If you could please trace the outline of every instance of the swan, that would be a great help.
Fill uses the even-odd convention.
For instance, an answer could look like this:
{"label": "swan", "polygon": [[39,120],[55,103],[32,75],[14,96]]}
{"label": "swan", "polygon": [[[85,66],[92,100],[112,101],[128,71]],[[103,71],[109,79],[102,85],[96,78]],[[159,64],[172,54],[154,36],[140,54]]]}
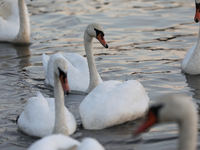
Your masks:
{"label": "swan", "polygon": [[[104,34],[102,31],[102,27],[96,23],[93,23],[88,25],[85,31],[84,36],[84,45],[86,53],[87,60],[82,56],[78,54],[74,53],[64,53],[66,54],[57,53],[53,55],[50,57],[43,53],[43,64],[45,75],[45,82],[46,84],[50,84],[52,87],[54,84],[53,75],[53,71],[52,67],[54,59],[59,58],[65,58],[66,61],[68,65],[68,77],[69,85],[71,90],[84,92],[88,93],[95,87],[103,81],[96,70],[96,67],[94,63],[95,62],[93,53],[92,49],[93,45],[92,46],[93,37],[95,37],[105,48],[109,48],[104,38]],[[89,75],[93,78],[90,80],[94,80],[93,84],[89,84]],[[89,73],[89,69],[87,68],[93,68],[94,71]],[[95,28],[91,27],[95,25]]]}
{"label": "swan", "polygon": [[[181,67],[182,71],[186,73],[191,75],[195,75],[200,74],[200,31],[199,29],[199,34],[197,43],[194,44],[189,50],[183,60],[182,63]],[[199,22],[200,20],[200,11],[199,13],[200,0],[195,0],[196,2],[196,13],[194,18],[195,22]]]}
{"label": "swan", "polygon": [[28,10],[24,0],[1,0],[0,3],[0,41],[4,42],[23,43],[29,43],[30,33],[30,26]]}
{"label": "swan", "polygon": [[[99,130],[129,121],[143,116],[148,107],[148,103],[149,99],[145,90],[141,83],[135,80],[131,80],[121,83],[123,82],[113,80],[109,81],[102,82],[100,85],[96,84],[97,78],[97,72],[94,59],[90,59],[93,55],[91,46],[85,43],[86,49],[86,55],[88,60],[88,64],[92,67],[89,67],[90,77],[90,85],[88,89],[90,92],[84,99],[81,103],[79,107],[79,111],[81,118],[83,126],[86,129],[95,130]],[[99,24],[92,24],[87,27],[87,29],[84,34],[84,39],[89,39],[83,41],[91,41],[92,39],[91,35],[95,34],[95,29],[98,29],[100,34],[104,35]]]}
{"label": "swan", "polygon": [[84,138],[82,142],[81,143],[74,139],[68,136],[67,136],[60,134],[54,134],[56,135],[51,135],[43,138],[33,143],[28,149],[29,150],[62,150],[60,149],[67,150],[105,150],[101,144],[95,139],[91,138]]}
{"label": "swan", "polygon": [[20,116],[18,120],[18,125],[20,130],[29,135],[39,137],[43,137],[52,134],[61,133],[67,135],[69,135],[75,132],[76,128],[76,121],[74,117],[68,110],[64,105],[64,91],[68,93],[70,91],[66,75],[67,73],[67,65],[65,59],[59,58],[55,59],[53,69],[54,67],[54,93],[55,99],[53,98],[46,98],[46,100],[40,92],[37,93],[37,97],[33,97],[27,100],[27,102],[24,110]]}
{"label": "swan", "polygon": [[147,129],[153,125],[159,123],[165,123],[174,122],[178,123],[179,127],[180,134],[179,135],[179,143],[178,150],[196,150],[197,134],[197,129],[198,129],[197,125],[198,121],[197,112],[194,102],[191,100],[189,100],[182,96],[179,96],[175,94],[165,95],[159,98],[157,102],[152,106],[150,108],[147,115],[147,119],[139,128],[134,131],[134,135],[137,135],[143,131]]}

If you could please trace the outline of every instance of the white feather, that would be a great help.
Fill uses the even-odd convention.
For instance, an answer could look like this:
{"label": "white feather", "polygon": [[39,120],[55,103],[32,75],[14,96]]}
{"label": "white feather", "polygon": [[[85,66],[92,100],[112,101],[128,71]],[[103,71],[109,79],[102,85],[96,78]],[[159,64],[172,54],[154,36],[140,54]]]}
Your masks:
{"label": "white feather", "polygon": [[148,107],[148,105],[149,99],[145,90],[141,83],[135,80],[131,80],[122,83],[118,81],[108,81],[104,82],[99,85],[87,95],[80,105],[79,110],[81,117],[82,122],[85,129],[99,130],[119,124],[142,117],[145,113]]}
{"label": "white feather", "polygon": [[53,135],[42,138],[42,139],[35,142],[27,149],[30,150],[105,150],[101,144],[96,140],[92,138],[85,138],[81,143],[76,140],[64,135],[58,134],[54,135]]}
{"label": "white feather", "polygon": [[[23,17],[19,15],[19,10],[22,10],[23,5],[22,7],[21,5],[19,9],[18,2],[18,0],[1,0],[0,3],[1,4],[0,9],[0,41],[9,42],[16,42],[23,37],[21,37],[21,34],[19,34],[20,28],[20,17]],[[22,24],[21,27],[24,27],[27,33],[27,37],[29,42],[30,30],[30,24],[28,10],[26,4],[24,3],[25,8],[25,12],[23,13],[22,13],[26,19],[26,20],[25,24]]]}
{"label": "white feather", "polygon": [[[54,86],[53,72],[53,68],[52,67],[53,63],[56,58],[64,58],[66,61],[68,65],[68,72],[67,76],[69,84],[71,90],[85,92],[87,89],[89,85],[89,72],[87,60],[82,56],[78,54],[74,53],[67,53],[65,54],[57,53],[48,58],[47,55],[43,54],[43,65],[45,73],[45,83],[50,85],[53,86]],[[102,80],[98,73],[98,77],[99,82],[102,82]]]}

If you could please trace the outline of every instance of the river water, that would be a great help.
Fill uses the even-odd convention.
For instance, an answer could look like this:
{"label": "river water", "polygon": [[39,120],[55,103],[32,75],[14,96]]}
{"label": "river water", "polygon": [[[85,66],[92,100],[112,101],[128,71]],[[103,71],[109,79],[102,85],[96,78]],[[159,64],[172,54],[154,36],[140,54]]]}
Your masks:
{"label": "river water", "polygon": [[[31,29],[31,46],[17,46],[6,43],[0,43],[0,150],[23,150],[30,146],[37,139],[26,135],[19,131],[16,122],[16,118],[20,115],[24,108],[27,99],[35,95],[37,91],[41,91],[46,97],[53,97],[53,88],[44,84],[44,74],[41,54],[44,52],[49,55],[59,52],[64,53],[76,53],[85,56],[83,41],[83,33],[87,25],[92,22],[97,22],[102,25],[109,48],[105,49],[94,39],[94,51],[97,69],[100,75],[104,81],[113,79],[122,81],[134,79],[140,81],[147,91],[150,98],[150,106],[160,96],[166,93],[179,93],[190,99],[194,100],[199,112],[200,96],[200,76],[192,76],[181,73],[181,62],[189,48],[196,42],[198,35],[199,25],[193,22],[195,10],[195,4],[193,0],[186,0],[182,1],[178,0],[119,0],[49,0],[36,0],[30,1],[26,0],[30,15]],[[85,130],[80,126],[81,122],[78,112],[78,107],[80,103],[86,95],[79,93],[71,93],[65,102],[66,105],[76,118],[78,126],[77,131],[71,137],[81,140],[85,137],[91,137],[95,138],[108,150],[161,150],[176,149],[178,130],[175,124],[155,126],[135,139],[131,135],[132,131],[139,125],[143,118],[120,125],[99,131],[93,131]],[[200,138],[197,145],[200,146]]]}

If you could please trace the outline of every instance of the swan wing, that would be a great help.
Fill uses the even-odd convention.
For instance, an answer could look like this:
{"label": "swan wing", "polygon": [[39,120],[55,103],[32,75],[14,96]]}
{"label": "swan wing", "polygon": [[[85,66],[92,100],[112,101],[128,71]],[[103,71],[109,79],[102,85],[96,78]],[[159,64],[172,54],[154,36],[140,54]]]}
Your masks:
{"label": "swan wing", "polygon": [[103,146],[95,139],[91,138],[84,138],[80,145],[79,144],[78,150],[105,150]]}
{"label": "swan wing", "polygon": [[[85,92],[87,89],[89,85],[89,71],[87,59],[80,55],[75,53],[67,53],[62,55],[73,65],[73,67],[77,69],[77,76],[78,77],[74,78],[74,74],[71,74],[72,78],[71,80],[75,80],[72,82],[76,84],[80,86],[72,89],[77,89],[77,91],[81,91]],[[96,73],[98,74],[98,83],[102,83],[103,82],[99,74],[100,73]]]}
{"label": "swan wing", "polygon": [[68,67],[68,71],[67,76],[69,84],[71,90],[77,91],[81,91],[85,92],[89,85],[89,72],[88,68],[87,61],[85,58],[80,55],[74,53],[60,54],[62,53],[57,53],[53,55],[48,59],[43,53],[43,63],[45,74],[45,83],[47,84],[51,84],[49,85],[54,86],[54,81],[53,64],[54,60],[59,57],[65,59],[67,63]]}
{"label": "swan wing", "polygon": [[9,19],[13,14],[13,11],[16,11],[11,9],[13,9],[12,5],[13,7],[12,3],[12,1],[15,6],[15,10],[16,8],[17,10],[18,4],[16,0],[10,1],[12,0],[1,0],[0,3],[0,17],[5,20]]}
{"label": "swan wing", "polygon": [[[18,0],[1,0],[0,3],[0,41],[13,42],[16,40],[18,34],[20,29],[20,25],[19,12]],[[24,14],[26,18],[26,23],[28,32],[28,36],[30,36],[30,26],[29,15],[28,10],[26,4],[25,5],[25,14]]]}
{"label": "swan wing", "polygon": [[115,125],[123,123],[127,121],[133,120],[143,116],[147,110],[148,106],[149,99],[145,90],[141,83],[135,80],[130,80],[122,83],[118,81],[108,81],[104,82],[99,85],[88,94],[82,102],[79,107],[79,110],[83,125],[85,129],[93,129],[98,130],[109,127]]}
{"label": "swan wing", "polygon": [[70,89],[76,91],[80,91],[85,92],[87,89],[89,85],[89,72],[87,60],[82,56],[78,54],[74,53],[66,53],[62,55],[70,62],[71,66],[69,66],[68,71],[69,69],[68,75],[68,79],[70,87]]}
{"label": "swan wing", "polygon": [[77,126],[76,120],[74,116],[70,111],[69,113],[69,111],[65,106],[65,116],[66,120],[69,133],[69,135],[73,134],[76,130]]}
{"label": "swan wing", "polygon": [[1,0],[0,3],[0,41],[5,41],[12,42],[14,40],[17,35],[19,31],[19,20],[18,5],[18,1],[16,0]]}
{"label": "swan wing", "polygon": [[25,133],[32,136],[41,137],[51,134],[54,125],[55,115],[54,110],[55,110],[53,106],[54,104],[54,99],[52,98],[45,99],[41,93],[39,91],[37,94],[37,97],[32,97],[27,100],[24,110],[21,114],[18,120],[18,125],[19,129],[23,131]]}
{"label": "swan wing", "polygon": [[74,53],[66,53],[62,55],[76,68],[83,71],[84,72],[88,72],[88,67],[87,60],[82,56],[78,54]]}
{"label": "swan wing", "polygon": [[195,43],[188,51],[185,56],[182,62],[182,66],[181,67],[184,72],[185,72],[187,64],[188,64],[189,60],[190,60],[193,53],[196,47],[197,43]]}
{"label": "swan wing", "polygon": [[77,150],[78,145],[79,147],[79,142],[76,140],[64,135],[60,134],[54,134],[56,135],[51,135],[43,138],[33,143],[28,149],[29,150],[56,150],[60,149],[65,150]]}
{"label": "swan wing", "polygon": [[[65,58],[66,61],[68,66],[68,71],[67,75],[70,88],[73,91],[80,91],[85,92],[87,89],[89,85],[89,72],[87,60],[82,56],[78,54],[74,53],[65,53],[67,54],[56,53],[50,57],[45,54],[43,54],[43,64],[45,75],[45,83],[47,84],[51,84],[49,85],[54,86],[54,80],[53,67],[53,63],[55,59],[59,57],[61,58]],[[99,83],[102,83],[102,80],[98,73],[99,79]]]}

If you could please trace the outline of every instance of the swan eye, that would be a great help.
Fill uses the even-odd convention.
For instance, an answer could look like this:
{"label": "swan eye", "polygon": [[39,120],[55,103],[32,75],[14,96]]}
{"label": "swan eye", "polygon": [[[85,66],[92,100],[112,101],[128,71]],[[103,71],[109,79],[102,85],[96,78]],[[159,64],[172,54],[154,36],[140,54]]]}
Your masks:
{"label": "swan eye", "polygon": [[101,35],[102,41],[103,39],[104,33],[101,31],[95,28],[94,29],[96,32],[96,38],[100,33]]}
{"label": "swan eye", "polygon": [[63,81],[65,84],[65,80],[67,77],[67,73],[63,72],[58,66],[59,73],[59,77],[63,76],[61,77],[63,77]]}
{"label": "swan eye", "polygon": [[153,112],[154,113],[157,118],[159,114],[159,111],[162,110],[160,109],[164,107],[164,104],[159,104],[157,105],[151,106],[148,112]]}
{"label": "swan eye", "polygon": [[196,9],[199,9],[200,7],[200,3],[197,3],[196,1]]}

